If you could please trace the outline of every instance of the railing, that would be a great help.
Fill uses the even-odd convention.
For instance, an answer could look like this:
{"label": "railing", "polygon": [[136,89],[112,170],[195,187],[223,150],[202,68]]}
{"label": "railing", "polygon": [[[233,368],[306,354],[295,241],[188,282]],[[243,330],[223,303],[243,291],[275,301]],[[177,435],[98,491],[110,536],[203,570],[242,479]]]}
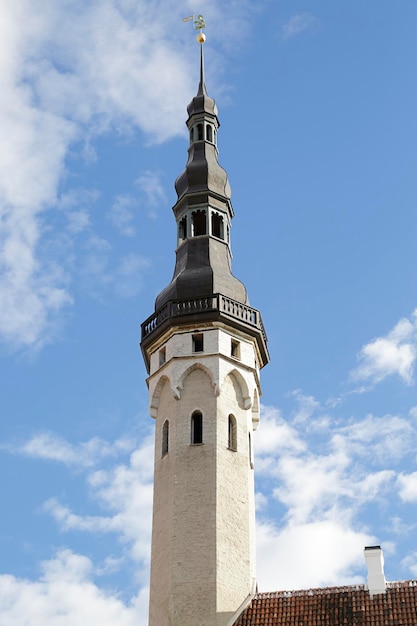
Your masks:
{"label": "railing", "polygon": [[215,294],[210,296],[195,298],[169,301],[146,320],[142,325],[142,340],[149,335],[168,319],[197,313],[210,312],[217,312],[233,319],[241,321],[260,330],[266,342],[266,336],[259,311],[225,296],[221,294]]}

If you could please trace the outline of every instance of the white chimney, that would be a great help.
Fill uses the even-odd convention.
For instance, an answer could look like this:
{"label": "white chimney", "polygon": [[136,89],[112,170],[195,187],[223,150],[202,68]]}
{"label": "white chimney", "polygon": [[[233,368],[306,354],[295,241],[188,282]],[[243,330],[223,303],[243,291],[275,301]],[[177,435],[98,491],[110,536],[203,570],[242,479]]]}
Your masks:
{"label": "white chimney", "polygon": [[367,586],[371,597],[377,594],[381,594],[386,592],[386,582],[384,574],[384,560],[382,550],[380,546],[371,546],[369,547],[365,547],[364,552],[368,570]]}

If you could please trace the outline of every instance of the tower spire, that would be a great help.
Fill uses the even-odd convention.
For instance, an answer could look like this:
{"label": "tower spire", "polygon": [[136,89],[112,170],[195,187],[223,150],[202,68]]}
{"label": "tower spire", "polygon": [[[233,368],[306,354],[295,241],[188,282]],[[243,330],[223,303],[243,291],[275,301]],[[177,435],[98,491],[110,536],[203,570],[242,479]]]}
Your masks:
{"label": "tower spire", "polygon": [[269,361],[265,335],[259,313],[250,308],[245,285],[232,274],[231,235],[231,224],[234,214],[231,199],[231,190],[226,170],[218,163],[217,135],[220,125],[216,103],[207,93],[205,82],[204,45],[206,37],[202,30],[206,26],[203,16],[199,15],[195,18],[191,16],[183,21],[194,21],[194,29],[198,30],[197,41],[200,45],[200,75],[197,93],[187,107],[188,117],[186,122],[189,132],[188,159],[184,170],[175,181],[177,200],[173,208],[177,224],[176,263],[172,280],[158,295],[155,302],[155,314],[142,325],[142,348],[148,368],[150,357],[147,346],[152,343],[160,328],[159,322],[163,311],[164,327],[168,322],[178,324],[180,312],[185,313],[187,306],[172,307],[171,303],[183,301],[194,302],[189,311],[195,311],[195,306],[203,307],[201,311],[207,317],[210,311],[216,316],[222,317],[220,297],[236,304],[229,310],[240,311],[241,321],[250,326],[260,352],[259,362],[262,366]]}
{"label": "tower spire", "polygon": [[[203,40],[200,44],[200,81],[198,91],[198,95],[202,95],[206,96],[207,94],[205,83],[205,78],[204,57],[204,52],[203,50],[204,42]],[[204,34],[201,35],[204,36]]]}
{"label": "tower spire", "polygon": [[204,19],[198,15],[194,22],[200,47],[200,79],[197,93],[187,108],[189,137],[188,158],[185,168],[175,182],[177,200],[173,207],[177,228],[176,262],[172,281],[156,297],[154,313],[142,324],[141,347],[148,373],[149,403],[150,414],[155,420],[154,494],[149,626],[225,626],[254,587],[255,571],[255,514],[252,435],[259,422],[260,370],[269,360],[266,338],[259,312],[249,306],[245,286],[231,272],[230,230],[233,211],[227,173],[218,163],[217,132],[220,126],[215,102],[207,93],[204,74]]}

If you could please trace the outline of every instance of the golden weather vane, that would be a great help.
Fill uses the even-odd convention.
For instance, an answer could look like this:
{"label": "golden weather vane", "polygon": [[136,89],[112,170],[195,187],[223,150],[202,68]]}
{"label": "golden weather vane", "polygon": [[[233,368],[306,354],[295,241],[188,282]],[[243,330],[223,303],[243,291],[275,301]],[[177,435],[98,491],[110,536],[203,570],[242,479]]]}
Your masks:
{"label": "golden weather vane", "polygon": [[183,22],[188,22],[193,20],[194,26],[194,30],[199,30],[199,33],[197,35],[197,41],[201,44],[205,42],[206,38],[205,34],[201,30],[206,27],[206,24],[204,19],[202,15],[196,15],[198,16],[191,15],[191,16],[184,18],[183,17]]}

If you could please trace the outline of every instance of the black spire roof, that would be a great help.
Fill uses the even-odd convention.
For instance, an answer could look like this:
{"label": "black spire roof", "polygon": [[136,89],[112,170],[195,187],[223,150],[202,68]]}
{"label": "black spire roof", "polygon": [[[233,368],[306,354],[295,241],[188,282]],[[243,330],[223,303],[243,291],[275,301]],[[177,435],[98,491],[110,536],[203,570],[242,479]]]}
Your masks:
{"label": "black spire roof", "polygon": [[187,108],[188,116],[187,124],[190,134],[189,156],[185,169],[175,182],[178,199],[173,208],[181,234],[177,251],[177,260],[172,282],[157,296],[156,309],[169,300],[180,298],[207,296],[219,292],[242,303],[247,303],[247,296],[245,286],[231,274],[230,227],[233,211],[231,203],[231,190],[226,172],[218,163],[217,132],[220,126],[216,103],[207,93],[204,77],[204,66],[203,45],[201,43],[200,80],[197,94],[192,100]]}
{"label": "black spire roof", "polygon": [[269,360],[266,344],[266,339],[259,312],[249,306],[246,289],[243,283],[233,276],[231,269],[230,231],[233,212],[231,201],[231,190],[226,172],[218,163],[217,133],[220,126],[216,103],[207,93],[204,77],[204,63],[203,46],[201,42],[200,59],[200,79],[197,93],[187,108],[188,115],[187,124],[190,139],[186,167],[175,182],[177,201],[173,208],[177,224],[178,235],[175,266],[173,278],[157,297],[155,303],[155,313],[142,324],[142,348],[146,361],[149,366],[149,351],[154,341],[170,326],[208,323],[221,319],[228,324],[255,336],[259,349],[261,367]]}

